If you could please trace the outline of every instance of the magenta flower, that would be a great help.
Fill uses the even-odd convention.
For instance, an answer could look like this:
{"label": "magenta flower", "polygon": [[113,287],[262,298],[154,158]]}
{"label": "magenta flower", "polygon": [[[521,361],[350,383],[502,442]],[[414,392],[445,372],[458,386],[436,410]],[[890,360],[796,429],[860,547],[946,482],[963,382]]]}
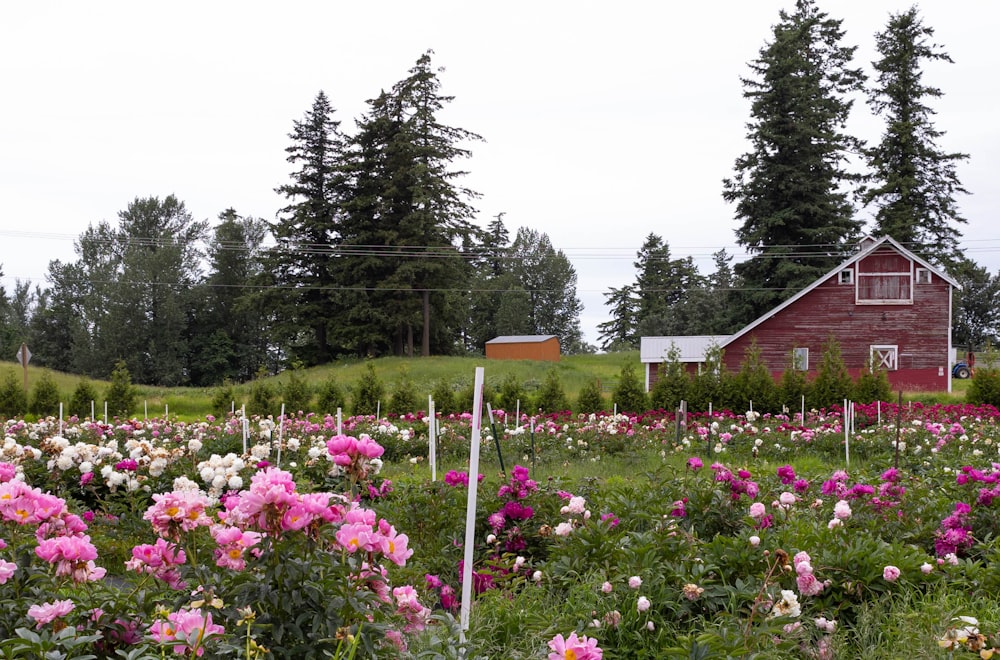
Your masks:
{"label": "magenta flower", "polygon": [[899,578],[901,573],[899,568],[892,565],[886,565],[883,570],[883,578],[887,581],[891,582],[895,582]]}
{"label": "magenta flower", "polygon": [[703,463],[701,459],[695,456],[688,459],[687,464],[687,468],[695,472],[699,470],[703,467]]}

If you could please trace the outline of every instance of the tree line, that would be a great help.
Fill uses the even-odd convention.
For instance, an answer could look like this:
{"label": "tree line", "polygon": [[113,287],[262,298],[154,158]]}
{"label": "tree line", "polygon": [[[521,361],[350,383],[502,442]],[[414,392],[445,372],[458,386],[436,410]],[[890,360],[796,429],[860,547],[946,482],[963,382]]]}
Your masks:
{"label": "tree line", "polygon": [[[875,237],[889,235],[922,258],[948,271],[963,287],[955,294],[954,343],[976,351],[995,339],[1000,314],[1000,281],[958,250],[959,226],[967,221],[959,213],[956,196],[965,193],[955,167],[969,155],[945,150],[937,142],[944,134],[934,126],[931,102],[943,95],[940,89],[923,82],[923,68],[930,62],[953,62],[941,46],[931,42],[935,30],[923,24],[916,7],[891,15],[884,30],[874,36],[877,54],[871,86],[863,70],[852,65],[856,46],[844,45],[842,22],[821,11],[814,0],[797,0],[794,11],[781,11],[770,38],[749,65],[750,75],[743,79],[744,96],[751,104],[746,136],[750,149],[735,160],[733,175],[723,181],[723,198],[735,206],[736,239],[751,257],[732,268],[725,252],[715,254],[715,274],[702,276],[690,259],[671,259],[668,242],[652,233],[637,254],[635,283],[605,293],[610,319],[599,327],[601,348],[636,347],[642,335],[730,334],[815,281],[855,251],[866,225],[856,213],[863,206],[875,213],[868,232]],[[866,98],[871,113],[885,121],[881,139],[872,146],[845,131],[856,95]]]}
{"label": "tree line", "polygon": [[214,226],[193,216],[176,196],[137,198],[118,214],[118,222],[91,224],[75,243],[76,261],[49,263],[46,288],[19,282],[10,296],[0,289],[0,349],[11,358],[22,341],[30,343],[34,364],[105,379],[120,360],[138,384],[202,386],[249,379],[294,365],[313,366],[346,356],[418,355],[480,353],[495,334],[556,334],[567,352],[586,350],[580,328],[575,269],[545,234],[522,226],[512,240],[499,215],[485,230],[473,224],[475,192],[460,186],[462,172],[455,164],[470,154],[465,145],[481,139],[477,134],[440,123],[438,113],[453,98],[441,94],[438,74],[427,51],[402,80],[370,101],[351,134],[344,132],[325,93],[320,91],[302,120],[294,121],[286,158],[293,168],[288,182],[275,189],[288,201],[273,223],[225,209]]}

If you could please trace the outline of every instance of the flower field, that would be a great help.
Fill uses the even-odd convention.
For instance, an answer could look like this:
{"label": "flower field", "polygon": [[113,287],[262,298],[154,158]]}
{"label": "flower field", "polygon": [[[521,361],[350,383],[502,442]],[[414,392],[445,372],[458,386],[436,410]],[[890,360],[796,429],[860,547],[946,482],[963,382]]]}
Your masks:
{"label": "flower field", "polygon": [[720,413],[675,419],[670,414],[508,417],[500,410],[482,430],[468,630],[461,629],[466,510],[474,477],[469,472],[471,414],[439,417],[434,471],[429,461],[428,421],[420,413],[387,419],[299,415],[285,419],[137,420],[6,421],[0,468],[0,658],[393,658],[803,658],[990,657],[1000,645],[1000,551],[996,510],[1000,503],[1000,413],[992,407],[881,404],[856,407],[847,427],[840,409],[787,416]]}

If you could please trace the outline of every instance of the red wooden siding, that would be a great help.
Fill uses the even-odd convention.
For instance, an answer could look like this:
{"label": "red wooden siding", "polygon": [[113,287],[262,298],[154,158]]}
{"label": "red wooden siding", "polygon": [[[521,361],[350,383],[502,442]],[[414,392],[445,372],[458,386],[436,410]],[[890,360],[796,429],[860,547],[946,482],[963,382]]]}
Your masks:
{"label": "red wooden siding", "polygon": [[530,342],[493,343],[486,342],[485,349],[487,359],[508,359],[525,360],[560,361],[560,346],[557,338],[553,337],[542,341]]}

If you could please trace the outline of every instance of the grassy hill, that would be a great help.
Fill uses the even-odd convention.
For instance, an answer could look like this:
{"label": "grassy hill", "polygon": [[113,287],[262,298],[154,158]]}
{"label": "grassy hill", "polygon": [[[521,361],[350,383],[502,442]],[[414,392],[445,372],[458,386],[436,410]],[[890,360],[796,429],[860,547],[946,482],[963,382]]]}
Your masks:
{"label": "grassy hill", "polygon": [[[638,350],[620,353],[565,356],[557,363],[525,360],[488,360],[483,357],[380,358],[371,361],[377,376],[384,384],[388,395],[405,370],[415,384],[420,400],[424,401],[438,381],[444,380],[451,383],[458,389],[473,384],[476,367],[484,367],[487,386],[497,388],[508,374],[513,374],[523,385],[526,391],[531,392],[540,386],[550,369],[556,369],[562,386],[571,400],[575,400],[581,388],[593,378],[599,379],[606,393],[615,387],[622,366],[627,363],[639,366]],[[212,412],[211,399],[219,388],[157,387],[137,385],[139,403],[136,414],[160,415],[168,408],[171,416],[198,418]],[[365,360],[344,360],[301,371],[303,378],[314,389],[332,377],[343,390],[350,392],[367,368]],[[50,370],[64,398],[68,400],[82,377]],[[9,378],[9,371],[21,382],[23,369],[13,361],[0,361],[0,378]],[[234,391],[237,407],[250,396],[250,383],[235,385]],[[279,375],[262,380],[277,391],[290,379],[287,371]],[[29,365],[29,389],[45,369]],[[92,384],[101,396],[107,390],[108,382],[93,380]],[[95,405],[98,416],[102,415],[103,401],[97,401]]]}

